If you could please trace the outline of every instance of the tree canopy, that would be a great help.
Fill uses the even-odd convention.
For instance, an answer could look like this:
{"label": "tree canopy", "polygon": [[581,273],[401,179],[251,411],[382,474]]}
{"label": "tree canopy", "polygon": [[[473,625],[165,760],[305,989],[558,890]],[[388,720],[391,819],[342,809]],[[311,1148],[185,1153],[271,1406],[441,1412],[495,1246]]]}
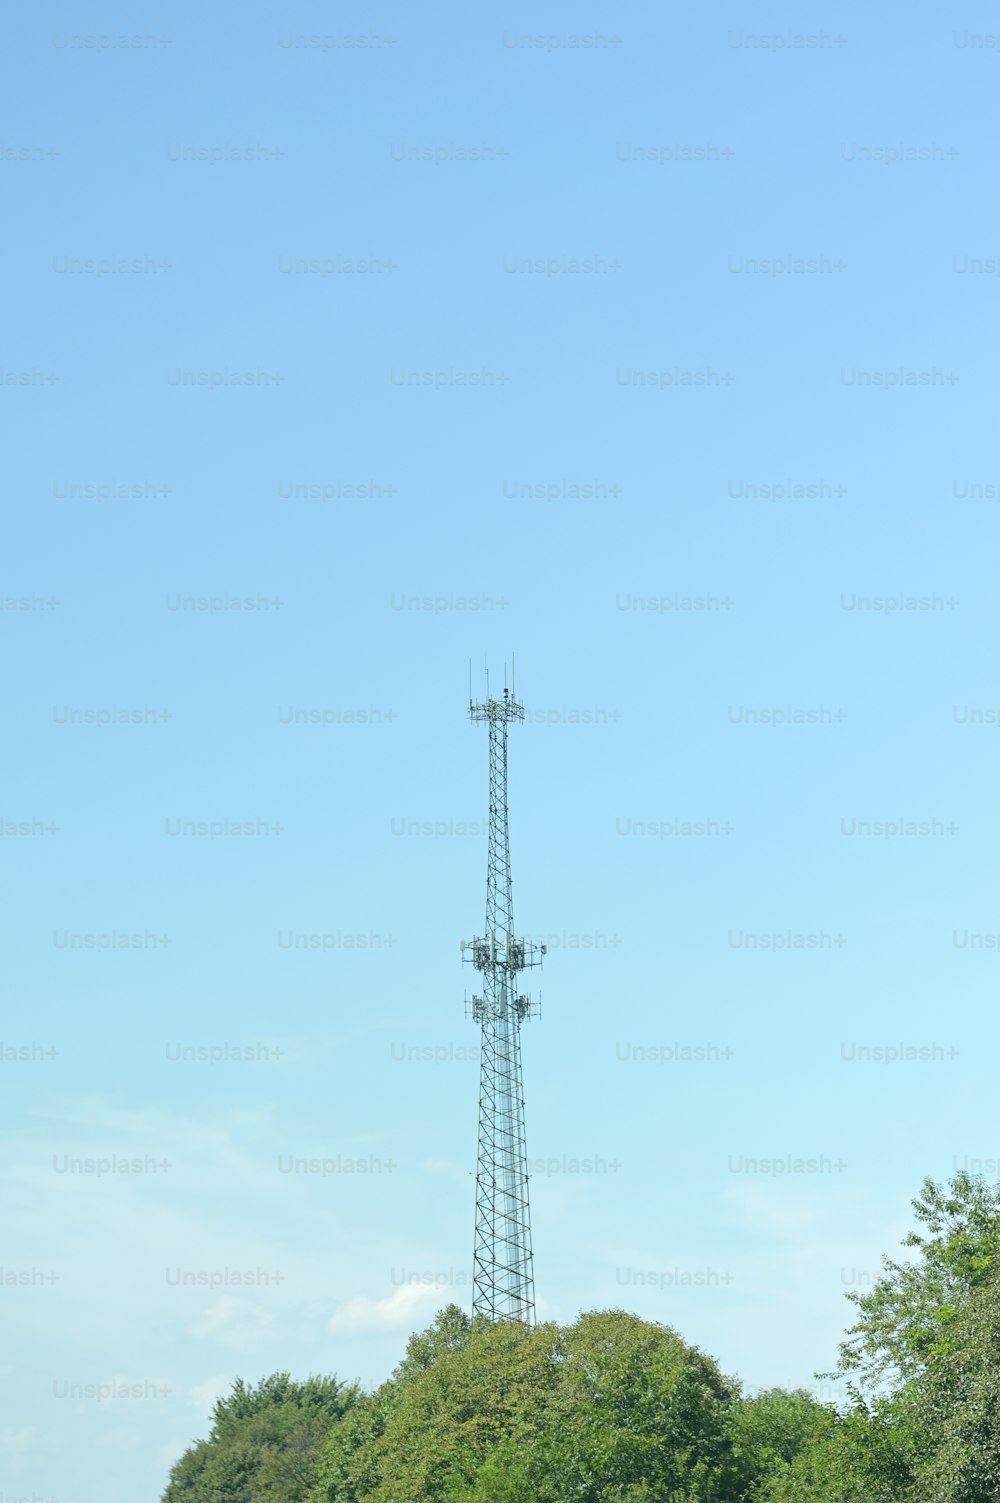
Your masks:
{"label": "tree canopy", "polygon": [[917,1227],[904,1238],[910,1261],[884,1260],[883,1275],[869,1293],[849,1295],[856,1317],[842,1344],[837,1372],[851,1379],[850,1403],[839,1411],[804,1390],[772,1389],[750,1396],[712,1360],[670,1328],[618,1309],[585,1312],[571,1325],[491,1322],[448,1305],[427,1329],[413,1335],[392,1377],[370,1393],[331,1377],[295,1381],[284,1371],[251,1385],[240,1379],[215,1406],[208,1438],[193,1444],[173,1469],[162,1503],[996,1503],[1000,1496],[1000,1188],[960,1173],[944,1187],[926,1179],[913,1205]]}
{"label": "tree canopy", "polygon": [[903,1263],[883,1258],[884,1273],[869,1292],[851,1291],[846,1297],[857,1307],[858,1317],[841,1346],[838,1372],[856,1375],[861,1385],[872,1389],[887,1378],[896,1383],[920,1376],[932,1355],[947,1349],[952,1326],[971,1291],[993,1280],[1000,1265],[1000,1185],[992,1186],[962,1171],[944,1188],[927,1178],[912,1205],[921,1229],[908,1232],[903,1245],[918,1250],[918,1257]]}

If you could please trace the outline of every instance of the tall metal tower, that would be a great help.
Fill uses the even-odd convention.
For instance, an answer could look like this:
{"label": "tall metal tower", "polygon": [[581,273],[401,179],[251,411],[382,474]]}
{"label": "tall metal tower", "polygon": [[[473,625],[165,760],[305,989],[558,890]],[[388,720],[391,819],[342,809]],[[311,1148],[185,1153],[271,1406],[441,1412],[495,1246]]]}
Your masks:
{"label": "tall metal tower", "polygon": [[524,710],[505,686],[501,700],[488,697],[483,704],[469,704],[470,719],[487,722],[489,741],[489,831],[485,936],[461,944],[463,957],[482,972],[482,995],[471,998],[471,1015],[482,1027],[474,1264],[473,1313],[534,1324],[534,1295],[519,1028],[523,1020],[538,1013],[527,996],[517,993],[518,972],[540,964],[546,948],[514,937],[507,804],[507,725],[524,719]]}

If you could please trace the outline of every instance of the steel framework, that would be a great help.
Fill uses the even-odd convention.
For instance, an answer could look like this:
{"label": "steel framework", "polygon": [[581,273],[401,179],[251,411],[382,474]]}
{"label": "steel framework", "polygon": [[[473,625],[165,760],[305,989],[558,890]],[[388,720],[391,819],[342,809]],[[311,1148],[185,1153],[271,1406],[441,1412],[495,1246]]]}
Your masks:
{"label": "steel framework", "polygon": [[534,1290],[520,1046],[520,1023],[538,1014],[529,997],[518,993],[517,978],[521,970],[540,965],[546,948],[514,936],[507,803],[507,732],[509,723],[524,720],[524,708],[505,687],[502,698],[468,705],[471,720],[487,722],[489,741],[489,830],[485,937],[462,942],[462,956],[482,973],[482,996],[474,996],[466,1008],[482,1028],[473,1289],[473,1313],[534,1324]]}

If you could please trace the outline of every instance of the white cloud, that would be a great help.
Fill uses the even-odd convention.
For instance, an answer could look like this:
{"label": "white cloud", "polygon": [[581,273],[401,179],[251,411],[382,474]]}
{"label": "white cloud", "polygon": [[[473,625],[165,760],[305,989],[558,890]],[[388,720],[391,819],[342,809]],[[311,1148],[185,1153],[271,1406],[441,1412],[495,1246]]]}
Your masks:
{"label": "white cloud", "polygon": [[269,1339],[276,1321],[276,1312],[233,1296],[223,1296],[207,1307],[191,1327],[193,1334],[200,1338],[210,1338],[240,1350],[251,1350],[260,1344],[261,1338]]}
{"label": "white cloud", "polygon": [[348,1301],[338,1309],[330,1319],[329,1328],[333,1333],[352,1332],[359,1333],[391,1331],[409,1329],[435,1313],[442,1303],[441,1290],[418,1284],[407,1284],[396,1289],[392,1294],[381,1300],[360,1296]]}

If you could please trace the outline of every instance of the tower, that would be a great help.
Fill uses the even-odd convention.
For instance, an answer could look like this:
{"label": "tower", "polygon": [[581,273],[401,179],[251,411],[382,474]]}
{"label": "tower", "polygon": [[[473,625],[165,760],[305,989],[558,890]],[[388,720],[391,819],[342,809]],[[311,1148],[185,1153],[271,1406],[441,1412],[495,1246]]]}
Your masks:
{"label": "tower", "polygon": [[470,719],[487,723],[489,746],[489,828],[485,935],[461,944],[463,958],[482,972],[482,995],[471,998],[471,1014],[482,1029],[475,1229],[473,1313],[534,1324],[534,1294],[519,1027],[524,1019],[537,1014],[528,997],[518,993],[518,972],[540,964],[546,948],[514,937],[507,798],[507,735],[509,723],[524,720],[524,710],[505,686],[501,700],[488,697],[485,703],[469,705]]}

